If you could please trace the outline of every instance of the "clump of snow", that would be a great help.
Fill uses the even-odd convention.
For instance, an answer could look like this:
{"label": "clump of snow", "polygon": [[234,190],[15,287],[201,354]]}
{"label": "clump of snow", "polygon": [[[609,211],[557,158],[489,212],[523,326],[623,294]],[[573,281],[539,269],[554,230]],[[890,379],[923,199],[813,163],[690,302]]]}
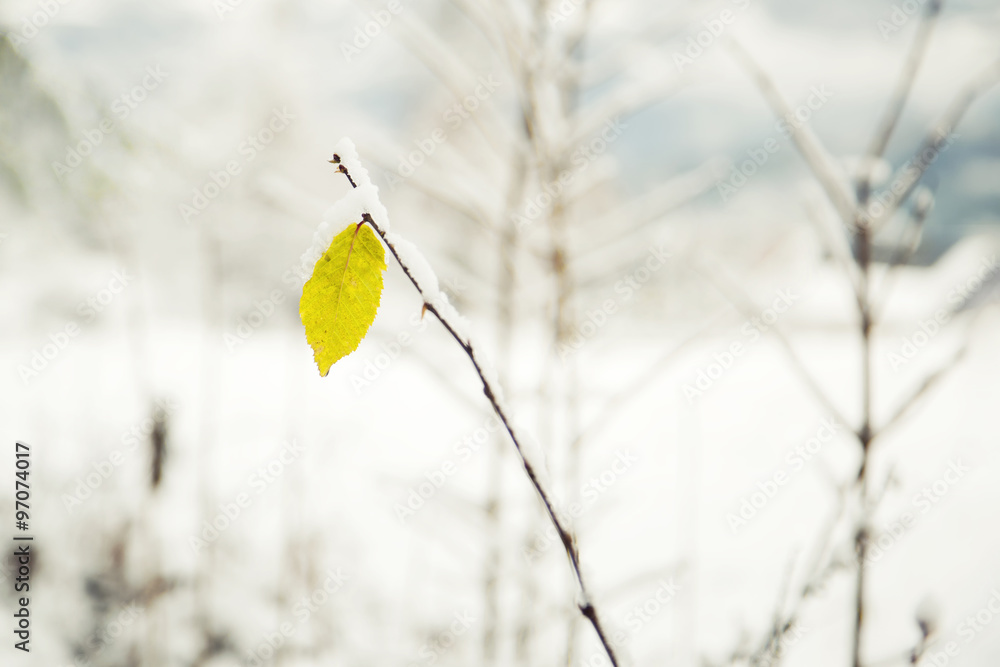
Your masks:
{"label": "clump of snow", "polygon": [[395,251],[400,261],[408,270],[410,274],[416,282],[419,290],[425,302],[431,304],[435,304],[439,301],[440,291],[438,278],[423,254],[417,249],[415,245],[395,233],[387,232],[385,236],[386,241]]}
{"label": "clump of snow", "polygon": [[333,153],[340,159],[340,163],[350,176],[356,186],[351,194],[358,198],[364,211],[371,214],[379,229],[385,232],[389,232],[389,213],[382,204],[378,197],[378,187],[372,183],[372,180],[358,156],[358,150],[354,146],[354,142],[344,136],[333,148]]}
{"label": "clump of snow", "polygon": [[355,146],[352,140],[344,137],[334,147],[334,153],[340,160],[340,164],[348,173],[356,186],[352,194],[359,198],[364,211],[368,212],[373,218],[382,232],[388,232],[390,228],[388,212],[382,204],[378,196],[378,188],[372,183],[368,172],[361,163]]}
{"label": "clump of snow", "polygon": [[315,263],[329,247],[335,236],[350,225],[360,223],[364,214],[369,212],[383,230],[387,227],[382,220],[388,218],[384,208],[378,201],[377,187],[370,183],[360,184],[332,206],[325,212],[323,221],[314,234],[312,243],[302,257],[302,267],[310,274]]}
{"label": "clump of snow", "polygon": [[371,215],[379,230],[387,234],[390,229],[389,216],[387,211],[381,202],[378,196],[378,187],[370,183],[360,184],[352,193],[360,198],[362,207]]}
{"label": "clump of snow", "polygon": [[342,138],[334,147],[334,153],[339,159],[339,163],[349,174],[355,186],[348,194],[338,201],[325,212],[323,220],[313,237],[313,241],[301,258],[301,265],[306,274],[311,274],[316,263],[333,241],[334,237],[350,225],[362,222],[365,212],[370,215],[381,232],[386,233],[390,228],[389,216],[378,195],[378,188],[372,183],[368,172],[362,165],[353,141],[348,138]]}

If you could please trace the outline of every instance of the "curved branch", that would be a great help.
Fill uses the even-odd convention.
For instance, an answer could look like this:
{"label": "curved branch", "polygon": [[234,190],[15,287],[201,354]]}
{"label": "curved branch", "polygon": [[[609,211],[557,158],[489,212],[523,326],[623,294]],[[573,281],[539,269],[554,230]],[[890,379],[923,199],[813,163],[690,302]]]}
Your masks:
{"label": "curved branch", "polygon": [[[580,612],[592,625],[613,667],[620,667],[612,644],[603,628],[583,577],[578,549],[574,535],[558,516],[552,499],[543,485],[535,468],[525,453],[523,443],[527,441],[517,431],[501,398],[502,392],[480,361],[482,357],[477,352],[471,340],[459,333],[460,325],[451,321],[438,301],[429,298],[387,234],[372,217],[370,213],[363,213],[362,222],[367,224],[377,233],[407,277],[421,295],[424,311],[432,313],[468,356],[482,384],[484,393],[511,439],[518,454],[525,471],[564,547],[577,583],[580,596],[577,606]],[[344,164],[340,164],[340,158],[335,154],[332,163],[339,164],[339,171],[345,174],[353,187],[357,186]]]}

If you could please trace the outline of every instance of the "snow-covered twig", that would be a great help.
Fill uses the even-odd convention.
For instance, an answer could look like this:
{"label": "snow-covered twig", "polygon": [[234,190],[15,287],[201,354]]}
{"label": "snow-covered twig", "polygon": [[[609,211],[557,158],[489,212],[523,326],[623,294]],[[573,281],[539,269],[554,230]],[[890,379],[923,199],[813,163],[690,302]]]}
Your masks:
{"label": "snow-covered twig", "polygon": [[[345,138],[338,143],[332,160],[345,175],[353,187],[362,194],[362,206],[370,209],[361,215],[362,222],[367,223],[381,238],[404,273],[422,297],[424,311],[433,314],[468,356],[482,384],[484,393],[511,439],[531,483],[543,504],[546,512],[566,551],[579,591],[578,607],[581,613],[592,625],[612,665],[618,667],[619,663],[612,644],[603,628],[583,577],[576,540],[569,527],[559,518],[550,495],[543,484],[539,470],[541,459],[534,463],[527,449],[530,442],[517,428],[504,401],[495,370],[484,358],[473,342],[465,319],[461,317],[439,289],[437,278],[427,261],[414,245],[389,230],[388,215],[377,199],[377,189],[371,183],[366,170],[360,164],[353,142]],[[379,214],[380,220],[376,220],[371,211]]]}
{"label": "snow-covered twig", "polygon": [[949,141],[963,117],[977,99],[1000,81],[1000,59],[989,66],[962,89],[939,120],[932,126],[919,146],[913,153],[913,157],[902,165],[891,180],[893,197],[880,216],[872,216],[871,226],[876,229],[880,228],[908,199],[917,187],[933,160],[923,159],[924,154],[937,155]]}
{"label": "snow-covered twig", "polygon": [[866,199],[871,183],[871,169],[873,164],[884,155],[886,149],[901,116],[923,58],[927,51],[931,36],[941,10],[941,2],[936,0],[928,5],[895,88],[890,98],[888,105],[872,139],[864,165],[865,172],[858,187],[864,189],[859,197],[860,201]]}

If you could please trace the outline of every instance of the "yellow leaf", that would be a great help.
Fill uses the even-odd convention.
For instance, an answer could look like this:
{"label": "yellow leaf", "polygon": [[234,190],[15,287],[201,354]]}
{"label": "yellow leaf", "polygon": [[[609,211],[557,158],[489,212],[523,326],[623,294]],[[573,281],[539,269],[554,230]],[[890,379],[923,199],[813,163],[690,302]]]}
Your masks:
{"label": "yellow leaf", "polygon": [[383,286],[382,274],[386,267],[383,246],[368,224],[352,224],[335,237],[327,251],[316,263],[311,278],[305,283],[300,304],[300,316],[305,328],[307,340],[312,348],[321,376],[326,376],[333,364],[356,349],[375,319]]}

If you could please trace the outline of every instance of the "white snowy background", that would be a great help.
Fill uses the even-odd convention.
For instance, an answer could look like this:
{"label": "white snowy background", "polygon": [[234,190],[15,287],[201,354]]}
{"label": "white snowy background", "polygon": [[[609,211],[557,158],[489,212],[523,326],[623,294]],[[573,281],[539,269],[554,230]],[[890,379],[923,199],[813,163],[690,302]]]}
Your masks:
{"label": "white snowy background", "polygon": [[[358,350],[320,378],[298,316],[302,257],[328,209],[351,189],[329,160],[337,140],[352,137],[398,233],[418,246],[498,369],[510,407],[545,455],[549,483],[562,504],[583,507],[574,523],[588,581],[605,625],[626,639],[619,651],[627,665],[744,665],[779,619],[795,618],[779,656],[755,664],[849,666],[854,618],[853,527],[862,397],[858,314],[843,261],[848,239],[817,182],[728,41],[738,38],[820,140],[844,183],[855,172],[899,77],[928,3],[765,0],[718,2],[393,2],[17,0],[0,7],[0,414],[0,540],[14,535],[14,440],[32,445],[32,651],[14,651],[12,561],[3,563],[3,666],[604,665],[592,628],[579,620],[568,562],[506,438],[498,431],[469,360],[435,321],[391,257],[378,318]],[[909,202],[876,241],[872,288],[879,306],[873,345],[873,420],[883,425],[928,375],[950,368],[871,449],[874,549],[866,577],[863,665],[906,665],[925,625],[933,630],[919,665],[1000,665],[1000,336],[1000,90],[978,95],[922,181],[931,208],[912,256],[904,266],[887,266],[906,233]],[[1000,59],[1000,6],[989,0],[946,1],[878,176],[884,186],[966,86]],[[821,427],[832,415],[794,368],[782,337],[843,418],[830,438]],[[765,145],[768,158],[732,192],[718,186]],[[152,483],[154,415],[165,433],[162,478]],[[558,211],[539,195],[563,170],[570,174]],[[725,26],[698,51],[689,45],[710,26]],[[791,302],[772,328],[770,306]]]}

